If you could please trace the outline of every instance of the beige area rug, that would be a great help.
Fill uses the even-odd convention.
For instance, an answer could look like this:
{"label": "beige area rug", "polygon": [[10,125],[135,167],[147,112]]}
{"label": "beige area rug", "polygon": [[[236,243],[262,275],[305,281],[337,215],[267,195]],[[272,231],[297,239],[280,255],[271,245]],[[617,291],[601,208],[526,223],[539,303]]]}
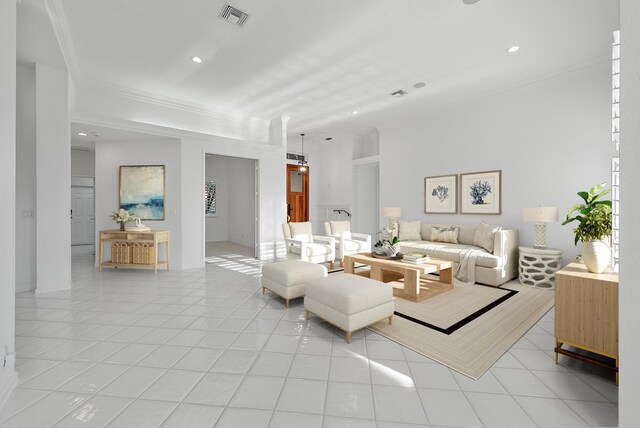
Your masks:
{"label": "beige area rug", "polygon": [[480,285],[467,285],[456,281],[454,289],[418,303],[399,298],[395,298],[396,310],[392,326],[383,321],[369,327],[373,331],[447,366],[474,379],[479,378],[488,369],[554,306],[554,292],[550,290],[542,290],[522,285],[516,281],[509,282],[500,288],[489,287]]}

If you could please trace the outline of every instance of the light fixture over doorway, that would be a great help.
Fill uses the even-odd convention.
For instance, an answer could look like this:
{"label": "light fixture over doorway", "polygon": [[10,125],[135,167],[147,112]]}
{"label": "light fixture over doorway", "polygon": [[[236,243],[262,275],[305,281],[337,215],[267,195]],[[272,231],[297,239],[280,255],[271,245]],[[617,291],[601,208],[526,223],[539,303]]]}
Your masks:
{"label": "light fixture over doorway", "polygon": [[298,175],[306,175],[308,170],[308,164],[305,159],[304,152],[304,138],[305,134],[303,133],[299,135],[301,135],[302,145],[302,159],[298,161]]}

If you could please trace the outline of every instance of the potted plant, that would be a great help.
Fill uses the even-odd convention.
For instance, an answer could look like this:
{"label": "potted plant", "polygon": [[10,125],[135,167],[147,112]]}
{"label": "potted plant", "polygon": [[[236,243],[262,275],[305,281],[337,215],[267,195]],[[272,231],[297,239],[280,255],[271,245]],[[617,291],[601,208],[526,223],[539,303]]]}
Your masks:
{"label": "potted plant", "polygon": [[575,236],[574,245],[579,241],[583,241],[583,260],[588,270],[594,273],[602,273],[609,265],[611,258],[611,253],[608,238],[612,232],[612,201],[599,199],[610,191],[605,189],[606,183],[602,183],[586,191],[582,191],[577,193],[585,202],[574,205],[569,211],[563,225],[576,221],[579,223],[573,230]]}

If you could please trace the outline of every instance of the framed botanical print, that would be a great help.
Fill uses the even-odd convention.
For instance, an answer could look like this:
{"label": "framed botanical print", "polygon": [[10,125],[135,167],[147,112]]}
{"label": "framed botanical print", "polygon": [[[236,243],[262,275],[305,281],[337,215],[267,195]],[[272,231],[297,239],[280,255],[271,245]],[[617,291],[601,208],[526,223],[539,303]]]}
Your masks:
{"label": "framed botanical print", "polygon": [[165,220],[165,165],[136,165],[134,166],[120,166],[120,174],[119,207],[134,213],[134,215],[142,220]]}
{"label": "framed botanical print", "polygon": [[448,213],[455,214],[458,210],[457,203],[458,199],[457,194],[457,175],[443,175],[445,176],[424,177],[424,213]]}
{"label": "framed botanical print", "polygon": [[501,190],[502,185],[501,178],[501,170],[489,171],[461,174],[460,195],[461,193],[461,214],[501,214]]}

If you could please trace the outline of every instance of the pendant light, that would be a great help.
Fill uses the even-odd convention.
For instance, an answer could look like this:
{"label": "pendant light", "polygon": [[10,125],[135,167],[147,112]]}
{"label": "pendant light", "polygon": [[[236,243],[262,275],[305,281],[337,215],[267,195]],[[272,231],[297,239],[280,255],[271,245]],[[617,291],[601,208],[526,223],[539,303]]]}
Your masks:
{"label": "pendant light", "polygon": [[308,170],[308,164],[305,159],[304,154],[304,138],[305,134],[303,133],[299,135],[301,135],[302,145],[302,159],[298,161],[298,175],[306,175]]}

